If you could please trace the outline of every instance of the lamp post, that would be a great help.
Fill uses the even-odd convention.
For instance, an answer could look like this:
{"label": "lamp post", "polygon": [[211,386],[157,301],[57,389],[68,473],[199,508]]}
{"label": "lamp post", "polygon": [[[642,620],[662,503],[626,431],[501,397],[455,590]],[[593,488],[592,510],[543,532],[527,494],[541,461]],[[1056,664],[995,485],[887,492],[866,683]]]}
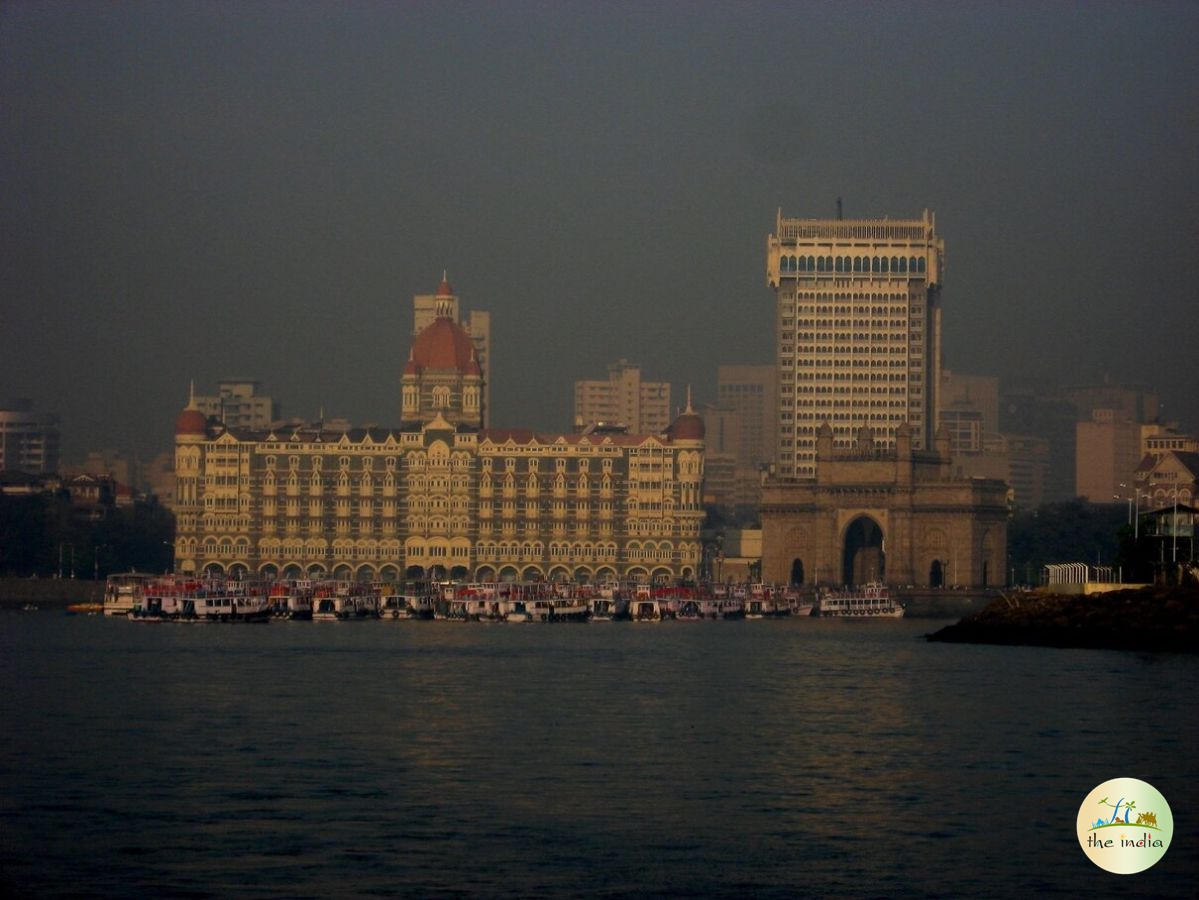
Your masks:
{"label": "lamp post", "polygon": [[1170,558],[1171,562],[1177,563],[1179,560],[1179,489],[1174,488],[1174,524],[1170,526],[1170,538],[1174,545]]}

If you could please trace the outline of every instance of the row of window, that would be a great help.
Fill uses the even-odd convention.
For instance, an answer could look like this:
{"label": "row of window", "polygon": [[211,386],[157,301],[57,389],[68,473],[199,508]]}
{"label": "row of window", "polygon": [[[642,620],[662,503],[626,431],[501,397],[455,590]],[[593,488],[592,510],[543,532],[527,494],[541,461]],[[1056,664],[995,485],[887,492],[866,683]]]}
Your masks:
{"label": "row of window", "polygon": [[780,257],[779,264],[780,273],[827,273],[892,274],[924,274],[926,270],[926,261],[924,257],[884,256],[799,256],[785,255]]}

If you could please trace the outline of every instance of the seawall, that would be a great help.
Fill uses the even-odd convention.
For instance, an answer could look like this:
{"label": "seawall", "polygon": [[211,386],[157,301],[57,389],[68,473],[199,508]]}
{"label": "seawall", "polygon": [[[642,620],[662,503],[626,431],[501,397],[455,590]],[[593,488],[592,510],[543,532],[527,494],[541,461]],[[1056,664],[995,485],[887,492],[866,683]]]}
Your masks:
{"label": "seawall", "polygon": [[0,579],[0,609],[15,609],[31,603],[41,607],[65,607],[70,604],[87,602],[102,603],[105,584],[104,580],[43,578],[18,578],[6,577]]}

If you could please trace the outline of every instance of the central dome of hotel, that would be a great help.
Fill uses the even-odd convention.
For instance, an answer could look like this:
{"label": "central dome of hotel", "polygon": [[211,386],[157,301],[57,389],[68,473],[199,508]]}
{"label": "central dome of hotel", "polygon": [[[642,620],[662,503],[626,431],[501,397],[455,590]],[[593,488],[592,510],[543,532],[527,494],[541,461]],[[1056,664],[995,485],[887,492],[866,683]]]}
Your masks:
{"label": "central dome of hotel", "polygon": [[[474,345],[468,333],[447,315],[439,311],[437,318],[420,332],[412,346],[410,358],[404,370],[406,374],[414,374],[427,369],[456,371],[468,374],[481,374],[476,357]],[[436,296],[440,298],[452,296],[452,289],[443,277]]]}

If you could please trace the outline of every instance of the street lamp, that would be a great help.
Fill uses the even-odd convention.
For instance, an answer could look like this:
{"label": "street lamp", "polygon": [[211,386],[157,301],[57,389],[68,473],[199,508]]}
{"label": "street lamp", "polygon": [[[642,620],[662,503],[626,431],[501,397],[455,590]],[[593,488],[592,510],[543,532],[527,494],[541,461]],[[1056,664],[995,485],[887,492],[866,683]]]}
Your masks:
{"label": "street lamp", "polygon": [[1174,524],[1170,526],[1171,536],[1174,545],[1172,561],[1176,563],[1179,561],[1179,489],[1174,488]]}

